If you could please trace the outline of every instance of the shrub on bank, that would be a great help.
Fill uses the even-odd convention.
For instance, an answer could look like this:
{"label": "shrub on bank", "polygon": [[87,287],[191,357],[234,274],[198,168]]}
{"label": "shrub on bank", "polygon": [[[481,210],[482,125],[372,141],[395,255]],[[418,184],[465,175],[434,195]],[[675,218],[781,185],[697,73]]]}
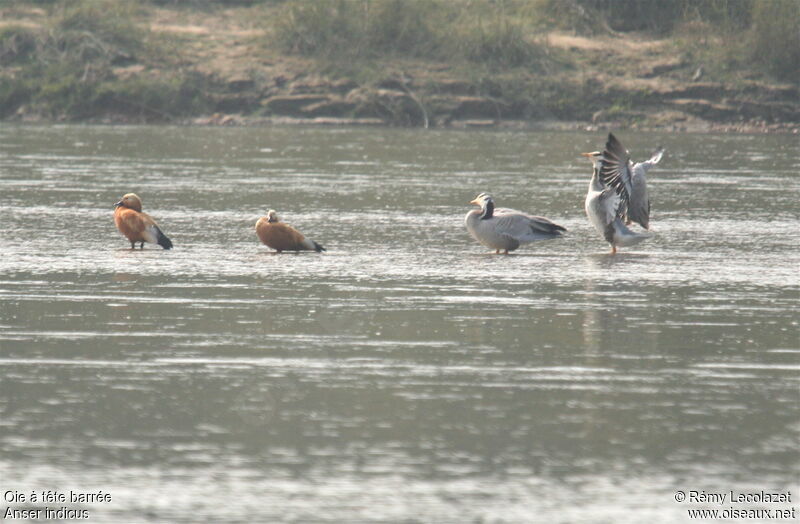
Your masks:
{"label": "shrub on bank", "polygon": [[476,2],[459,3],[440,0],[417,1],[411,0],[333,0],[325,2],[305,1],[287,2],[279,15],[272,15],[267,23],[272,27],[272,42],[286,52],[332,60],[367,59],[386,57],[417,58],[439,60],[456,60],[510,67],[527,65],[542,58],[541,44],[535,42],[536,28],[523,19],[527,11],[525,2],[505,0],[496,3]]}
{"label": "shrub on bank", "polygon": [[753,2],[752,25],[748,46],[750,61],[761,69],[766,70],[779,78],[791,81],[795,83],[800,83],[800,3],[796,0],[761,0]]}
{"label": "shrub on bank", "polygon": [[82,2],[59,2],[52,6],[46,23],[42,28],[8,27],[0,30],[0,65],[10,66],[0,77],[0,116],[7,117],[19,110],[53,119],[81,120],[110,115],[131,116],[143,120],[165,120],[206,110],[209,104],[204,99],[202,88],[205,84],[196,78],[180,71],[150,76],[130,75],[120,79],[115,72],[118,67],[153,62],[164,68],[165,54],[146,27],[135,23],[140,7],[139,3],[123,0],[93,0]]}

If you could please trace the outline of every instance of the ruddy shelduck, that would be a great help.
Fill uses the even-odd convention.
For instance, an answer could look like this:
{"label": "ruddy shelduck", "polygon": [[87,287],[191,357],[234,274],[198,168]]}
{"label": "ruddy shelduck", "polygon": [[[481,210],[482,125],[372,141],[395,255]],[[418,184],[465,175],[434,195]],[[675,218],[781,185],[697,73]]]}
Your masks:
{"label": "ruddy shelduck", "polygon": [[142,201],[135,193],[127,193],[115,205],[114,219],[117,229],[131,242],[131,249],[135,248],[135,243],[140,242],[140,249],[143,249],[144,242],[157,243],[165,249],[170,249],[174,246],[171,241],[160,229],[154,219],[142,211]]}
{"label": "ruddy shelduck", "polygon": [[276,250],[279,254],[283,251],[291,251],[312,250],[318,252],[326,251],[325,248],[313,240],[307,239],[297,230],[288,224],[281,222],[275,210],[269,210],[266,216],[259,219],[255,225],[255,231],[262,243]]}

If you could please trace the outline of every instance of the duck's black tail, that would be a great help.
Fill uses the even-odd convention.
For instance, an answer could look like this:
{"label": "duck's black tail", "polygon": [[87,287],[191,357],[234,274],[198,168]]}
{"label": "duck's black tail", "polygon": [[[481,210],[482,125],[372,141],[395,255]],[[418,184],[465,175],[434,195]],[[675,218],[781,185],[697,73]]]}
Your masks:
{"label": "duck's black tail", "polygon": [[312,242],[314,246],[315,251],[318,252],[326,251],[326,250],[323,246],[316,242],[312,240]]}
{"label": "duck's black tail", "polygon": [[156,227],[157,235],[158,235],[157,239],[157,243],[165,249],[167,250],[172,248],[173,244],[171,240],[159,229],[161,228]]}

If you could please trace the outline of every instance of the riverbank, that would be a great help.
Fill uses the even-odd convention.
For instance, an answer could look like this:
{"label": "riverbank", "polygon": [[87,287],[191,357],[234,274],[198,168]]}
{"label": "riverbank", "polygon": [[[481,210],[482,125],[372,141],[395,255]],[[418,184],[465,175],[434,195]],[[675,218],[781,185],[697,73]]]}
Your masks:
{"label": "riverbank", "polygon": [[[101,36],[107,26],[75,27],[75,16],[31,5],[0,9],[0,59],[5,63],[0,77],[0,115],[4,120],[28,122],[69,121],[116,123],[170,123],[200,125],[261,125],[284,124],[335,125],[381,125],[452,128],[495,127],[546,129],[662,129],[690,131],[800,133],[800,87],[748,68],[722,71],[704,49],[719,44],[711,33],[700,40],[689,40],[690,30],[661,37],[642,32],[616,32],[611,30],[585,36],[567,29],[544,30],[527,38],[524,51],[537,56],[498,67],[491,59],[479,62],[396,56],[351,62],[287,52],[271,42],[264,20],[287,14],[280,6],[220,7],[201,9],[147,4],[125,12],[133,20],[129,26],[116,22],[112,36]],[[53,64],[60,60],[67,64],[60,72]],[[81,52],[77,57],[68,54],[76,48]]]}

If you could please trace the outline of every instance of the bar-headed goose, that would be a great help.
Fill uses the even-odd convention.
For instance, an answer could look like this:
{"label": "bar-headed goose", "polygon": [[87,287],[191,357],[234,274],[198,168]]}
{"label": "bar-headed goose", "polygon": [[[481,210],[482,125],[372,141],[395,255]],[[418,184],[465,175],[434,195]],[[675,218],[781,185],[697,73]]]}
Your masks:
{"label": "bar-headed goose", "polygon": [[647,171],[661,160],[664,152],[664,148],[658,148],[649,160],[634,164],[630,159],[629,153],[613,134],[609,133],[603,156],[604,173],[602,174],[606,185],[615,186],[623,186],[629,196],[629,201],[625,219],[626,225],[635,222],[649,230],[650,202],[647,188],[646,177]]}
{"label": "bar-headed goose", "polygon": [[606,183],[605,174],[609,168],[605,164],[604,153],[596,151],[589,153],[581,153],[593,162],[593,173],[585,201],[585,211],[590,221],[598,231],[611,246],[611,253],[615,255],[618,246],[629,246],[634,245],[650,237],[650,235],[633,232],[625,225],[624,220],[628,207],[629,196],[624,184],[610,185]]}
{"label": "bar-headed goose", "polygon": [[469,203],[480,206],[479,210],[475,209],[468,212],[465,218],[465,225],[471,236],[480,243],[495,250],[498,255],[502,249],[507,254],[524,244],[536,241],[556,238],[561,236],[566,229],[544,217],[534,216],[516,210],[504,208],[496,208],[492,196],[486,193],[482,193]]}

